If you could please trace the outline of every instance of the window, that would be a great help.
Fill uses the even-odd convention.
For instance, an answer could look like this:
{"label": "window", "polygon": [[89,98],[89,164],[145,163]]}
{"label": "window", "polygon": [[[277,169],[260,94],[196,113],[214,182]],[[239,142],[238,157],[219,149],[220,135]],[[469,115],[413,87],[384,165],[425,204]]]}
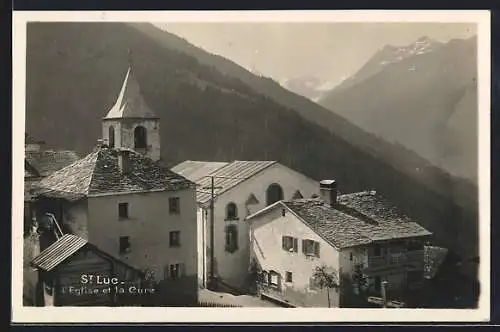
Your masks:
{"label": "window", "polygon": [[119,219],[127,219],[129,218],[128,209],[128,203],[119,203],[118,206]]}
{"label": "window", "polygon": [[408,244],[407,250],[409,251],[422,250],[423,250],[423,246],[421,242],[416,240],[411,240]]}
{"label": "window", "polygon": [[297,190],[292,197],[292,199],[302,199],[303,197],[303,196],[299,190]]}
{"label": "window", "polygon": [[112,126],[111,125],[108,129],[108,144],[110,148],[114,148],[115,146],[115,138],[114,127]]}
{"label": "window", "polygon": [[130,248],[131,248],[129,236],[123,236],[119,238],[119,253],[122,254],[130,252]]}
{"label": "window", "polygon": [[302,241],[302,249],[303,253],[307,256],[313,257],[314,256],[319,258],[320,256],[320,243],[315,241],[306,239]]}
{"label": "window", "polygon": [[282,247],[285,251],[292,252],[298,252],[298,239],[290,236],[283,236],[282,239]]}
{"label": "window", "polygon": [[382,249],[380,245],[375,245],[373,252],[374,252],[374,256],[382,256]]}
{"label": "window", "polygon": [[225,244],[225,250],[230,253],[235,252],[238,248],[238,236],[237,225],[228,225],[225,230],[226,234],[225,239],[226,243]]}
{"label": "window", "polygon": [[227,204],[226,209],[226,220],[238,220],[238,216],[237,218],[238,213],[236,204],[231,202],[232,203]]}
{"label": "window", "polygon": [[280,276],[277,272],[273,271],[270,271],[268,275],[268,282],[270,286],[277,288],[279,288]]}
{"label": "window", "polygon": [[180,201],[179,197],[170,197],[169,200],[169,213],[172,214],[180,214]]}
{"label": "window", "polygon": [[353,253],[351,252],[349,252],[349,260],[352,261],[353,261]]}
{"label": "window", "polygon": [[171,264],[167,265],[164,271],[164,278],[167,279],[176,280],[182,277],[184,268],[184,265],[181,263],[177,263],[175,264]]}
{"label": "window", "polygon": [[245,205],[253,205],[258,204],[260,203],[256,197],[252,192],[247,199],[245,203]]}
{"label": "window", "polygon": [[267,271],[262,271],[261,277],[261,281],[265,284],[268,284],[269,278],[268,280],[268,275]]}
{"label": "window", "polygon": [[134,130],[134,147],[137,148],[142,149],[146,149],[147,147],[147,129],[142,126],[137,126]]}
{"label": "window", "polygon": [[171,231],[169,234],[169,241],[170,247],[179,247],[180,245],[180,231]]}
{"label": "window", "polygon": [[287,270],[285,278],[285,282],[290,283],[292,283],[293,278],[292,277],[292,272],[288,272]]}
{"label": "window", "polygon": [[283,191],[280,185],[273,183],[268,188],[266,194],[267,201],[267,205],[270,205],[278,201],[283,200]]}

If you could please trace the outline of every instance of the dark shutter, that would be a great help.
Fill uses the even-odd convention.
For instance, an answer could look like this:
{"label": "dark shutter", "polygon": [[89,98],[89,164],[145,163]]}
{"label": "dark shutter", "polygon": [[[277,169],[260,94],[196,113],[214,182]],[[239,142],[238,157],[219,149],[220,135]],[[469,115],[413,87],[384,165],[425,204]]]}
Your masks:
{"label": "dark shutter", "polygon": [[307,240],[302,240],[302,252],[305,254],[307,254],[306,249],[307,244]]}
{"label": "dark shutter", "polygon": [[282,247],[285,251],[286,249],[286,236],[282,236]]}
{"label": "dark shutter", "polygon": [[320,243],[318,242],[314,242],[314,250],[315,256],[319,258],[320,256]]}
{"label": "dark shutter", "polygon": [[298,252],[298,240],[297,238],[293,238],[293,246],[294,252]]}

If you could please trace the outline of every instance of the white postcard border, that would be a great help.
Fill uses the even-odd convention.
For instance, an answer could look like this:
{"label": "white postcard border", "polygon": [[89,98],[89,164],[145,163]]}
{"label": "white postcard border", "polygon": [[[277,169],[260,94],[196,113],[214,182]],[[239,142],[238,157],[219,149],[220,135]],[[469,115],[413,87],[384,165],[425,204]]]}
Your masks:
{"label": "white postcard border", "polygon": [[[488,321],[490,313],[490,113],[490,12],[486,11],[449,10],[445,11],[238,11],[181,11],[175,12],[153,11],[67,11],[53,12],[13,11],[13,177],[12,234],[12,323],[111,323],[115,322],[132,323],[231,322],[235,323],[250,322],[347,322],[463,322]],[[222,22],[405,22],[476,23],[478,36],[478,77],[479,87],[478,142],[479,160],[478,167],[480,214],[480,281],[481,293],[478,309],[350,309],[328,308],[163,308],[118,308],[100,307],[80,308],[58,307],[22,307],[23,233],[23,181],[22,168],[24,149],[26,62],[26,23],[31,21],[50,21],[69,22],[73,21],[104,22]]]}

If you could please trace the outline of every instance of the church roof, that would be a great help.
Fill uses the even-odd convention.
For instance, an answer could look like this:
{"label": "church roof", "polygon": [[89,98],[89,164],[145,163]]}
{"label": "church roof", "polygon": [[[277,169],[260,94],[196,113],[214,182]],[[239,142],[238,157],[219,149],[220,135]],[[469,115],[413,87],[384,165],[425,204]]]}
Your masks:
{"label": "church roof", "polygon": [[122,152],[118,149],[102,148],[45,178],[40,183],[36,194],[44,196],[64,198],[70,200],[75,200],[90,196],[96,196],[104,194],[110,194],[155,191],[179,190],[195,185],[191,181],[175,173],[156,162],[136,152],[128,150],[130,165],[128,172],[121,172],[119,168],[118,154]]}
{"label": "church roof", "polygon": [[131,67],[129,67],[118,97],[113,107],[109,110],[108,114],[103,119],[130,118],[151,118],[156,119],[158,118],[152,110],[147,105],[141,94],[140,87],[136,79],[133,74]]}

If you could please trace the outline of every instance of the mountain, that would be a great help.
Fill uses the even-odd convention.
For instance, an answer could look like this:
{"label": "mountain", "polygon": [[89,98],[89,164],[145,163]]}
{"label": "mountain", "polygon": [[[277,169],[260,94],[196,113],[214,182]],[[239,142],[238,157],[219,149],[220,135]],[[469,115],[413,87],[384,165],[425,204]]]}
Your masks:
{"label": "mountain", "polygon": [[279,82],[281,86],[296,94],[303,96],[315,102],[321,99],[324,93],[334,88],[342,80],[336,81],[328,81],[322,80],[316,77],[296,77],[294,78],[284,79]]}
{"label": "mountain", "polygon": [[452,40],[447,43],[440,43],[424,37],[405,47],[386,46],[372,57],[355,75],[324,95],[318,102],[322,105],[364,129],[390,142],[398,143],[422,156],[433,164],[456,176],[466,178],[477,183],[477,68],[477,40],[475,36],[465,40]]}
{"label": "mountain", "polygon": [[[437,243],[454,249],[465,256],[474,255],[478,252],[476,203],[477,190],[467,182],[446,175],[400,145],[390,144],[364,131],[337,115],[305,98],[292,93],[268,78],[256,76],[230,61],[200,50],[182,39],[148,24],[98,23],[30,23],[28,27],[27,42],[26,125],[28,132],[58,146],[74,149],[82,153],[90,151],[101,134],[101,119],[114,103],[128,66],[127,52],[131,50],[135,75],[141,86],[145,100],[161,119],[161,151],[163,162],[171,165],[186,160],[276,160],[315,179],[337,178],[341,192],[376,189],[399,205],[401,209],[412,216],[436,234]],[[415,172],[415,166],[421,167],[421,172]]]}

